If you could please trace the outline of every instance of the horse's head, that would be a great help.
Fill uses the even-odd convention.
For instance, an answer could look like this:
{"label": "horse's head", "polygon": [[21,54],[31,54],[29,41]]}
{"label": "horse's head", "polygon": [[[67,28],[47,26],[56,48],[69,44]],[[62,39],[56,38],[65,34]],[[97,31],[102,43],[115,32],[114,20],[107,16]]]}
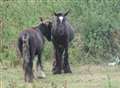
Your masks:
{"label": "horse's head", "polygon": [[51,39],[51,34],[52,22],[48,20],[46,20],[42,21],[44,20],[40,17],[41,22],[40,25],[40,29],[45,37],[46,37],[49,42]]}
{"label": "horse's head", "polygon": [[54,14],[56,17],[57,23],[64,23],[66,21],[66,17],[70,11],[69,9],[66,13],[60,13],[62,12],[58,13],[54,12]]}

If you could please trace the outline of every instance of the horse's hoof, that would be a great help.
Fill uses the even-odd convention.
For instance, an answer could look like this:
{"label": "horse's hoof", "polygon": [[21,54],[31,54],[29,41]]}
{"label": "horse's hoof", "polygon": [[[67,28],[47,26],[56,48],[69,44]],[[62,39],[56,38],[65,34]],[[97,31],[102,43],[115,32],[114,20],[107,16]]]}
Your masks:
{"label": "horse's hoof", "polygon": [[30,83],[33,82],[33,79],[25,79],[25,83],[26,82]]}
{"label": "horse's hoof", "polygon": [[46,76],[44,72],[40,72],[42,73],[37,77],[40,78],[46,78]]}
{"label": "horse's hoof", "polygon": [[41,75],[42,78],[45,78],[46,76],[44,72],[42,72]]}
{"label": "horse's hoof", "polygon": [[69,68],[64,68],[64,73],[72,73],[71,69]]}
{"label": "horse's hoof", "polygon": [[66,71],[63,72],[65,73],[72,73],[72,71],[70,70]]}
{"label": "horse's hoof", "polygon": [[64,73],[72,73],[72,72],[69,65],[65,65],[67,66],[64,66],[63,71],[64,69]]}
{"label": "horse's hoof", "polygon": [[61,71],[55,70],[53,70],[53,74],[61,74]]}
{"label": "horse's hoof", "polygon": [[61,72],[53,72],[53,74],[61,74]]}
{"label": "horse's hoof", "polygon": [[25,82],[31,83],[32,82],[33,82],[34,77],[33,73],[32,75],[28,76],[30,75],[26,75],[25,78]]}

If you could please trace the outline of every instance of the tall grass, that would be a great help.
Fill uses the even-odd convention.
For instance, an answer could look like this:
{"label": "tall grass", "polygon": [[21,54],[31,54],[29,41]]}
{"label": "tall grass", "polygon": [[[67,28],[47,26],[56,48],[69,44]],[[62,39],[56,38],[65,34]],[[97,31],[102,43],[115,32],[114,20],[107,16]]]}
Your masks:
{"label": "tall grass", "polygon": [[[34,26],[39,24],[39,18],[40,16],[46,19],[52,16],[54,11],[62,11],[64,12],[69,9],[71,10],[70,15],[69,13],[68,18],[70,22],[73,26],[76,34],[75,38],[72,43],[70,49],[70,55],[71,63],[78,62],[82,62],[86,63],[91,62],[97,62],[107,59],[105,58],[111,59],[108,57],[112,56],[111,49],[112,48],[111,43],[111,38],[108,38],[107,35],[109,36],[109,32],[114,31],[112,30],[120,29],[120,4],[120,0],[69,0],[51,0],[53,1],[47,0],[1,0],[0,3],[0,37],[1,41],[0,46],[0,61],[12,61],[16,60],[16,45],[17,39],[19,32],[23,30],[28,27]],[[43,58],[46,60],[51,60],[52,58],[51,53],[52,55],[52,44],[46,42],[45,48],[44,50],[44,54]]]}

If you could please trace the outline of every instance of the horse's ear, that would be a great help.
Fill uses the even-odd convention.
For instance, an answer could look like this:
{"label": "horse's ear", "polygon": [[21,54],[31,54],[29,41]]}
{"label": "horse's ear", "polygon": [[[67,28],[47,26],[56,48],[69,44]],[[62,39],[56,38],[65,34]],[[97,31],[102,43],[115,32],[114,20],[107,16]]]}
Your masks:
{"label": "horse's ear", "polygon": [[52,26],[52,22],[50,20],[49,22],[49,26]]}
{"label": "horse's ear", "polygon": [[57,14],[58,13],[54,12],[54,15],[57,16]]}
{"label": "horse's ear", "polygon": [[66,16],[67,16],[70,11],[70,9],[63,15]]}
{"label": "horse's ear", "polygon": [[40,21],[43,22],[43,18],[41,17],[39,17]]}

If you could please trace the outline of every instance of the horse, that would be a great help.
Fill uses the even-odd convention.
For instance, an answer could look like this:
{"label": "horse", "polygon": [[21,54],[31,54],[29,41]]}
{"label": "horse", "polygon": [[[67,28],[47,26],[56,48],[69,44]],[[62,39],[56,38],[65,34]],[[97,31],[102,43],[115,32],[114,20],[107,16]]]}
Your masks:
{"label": "horse", "polygon": [[43,72],[43,68],[41,62],[42,64],[41,57],[44,46],[45,38],[44,38],[45,36],[48,41],[51,41],[51,31],[52,23],[49,21],[43,21],[42,17],[41,19],[41,23],[38,26],[29,28],[27,28],[19,34],[18,43],[18,48],[20,52],[23,59],[23,63],[24,77],[25,82],[32,82],[34,77],[32,69],[33,67],[33,61],[36,55],[38,57],[37,60],[36,67],[37,77],[41,77],[43,78],[45,77],[45,73]]}
{"label": "horse", "polygon": [[53,62],[53,68],[52,70],[53,74],[61,74],[63,69],[64,73],[72,73],[72,71],[71,71],[68,59],[69,58],[68,51],[69,43],[73,40],[74,36],[74,32],[73,28],[69,22],[68,21],[66,16],[67,16],[70,10],[69,9],[66,13],[58,12],[59,13],[54,12],[54,18],[52,24],[51,35],[51,39],[53,40],[51,40],[53,44],[54,48],[54,54],[55,58]]}

